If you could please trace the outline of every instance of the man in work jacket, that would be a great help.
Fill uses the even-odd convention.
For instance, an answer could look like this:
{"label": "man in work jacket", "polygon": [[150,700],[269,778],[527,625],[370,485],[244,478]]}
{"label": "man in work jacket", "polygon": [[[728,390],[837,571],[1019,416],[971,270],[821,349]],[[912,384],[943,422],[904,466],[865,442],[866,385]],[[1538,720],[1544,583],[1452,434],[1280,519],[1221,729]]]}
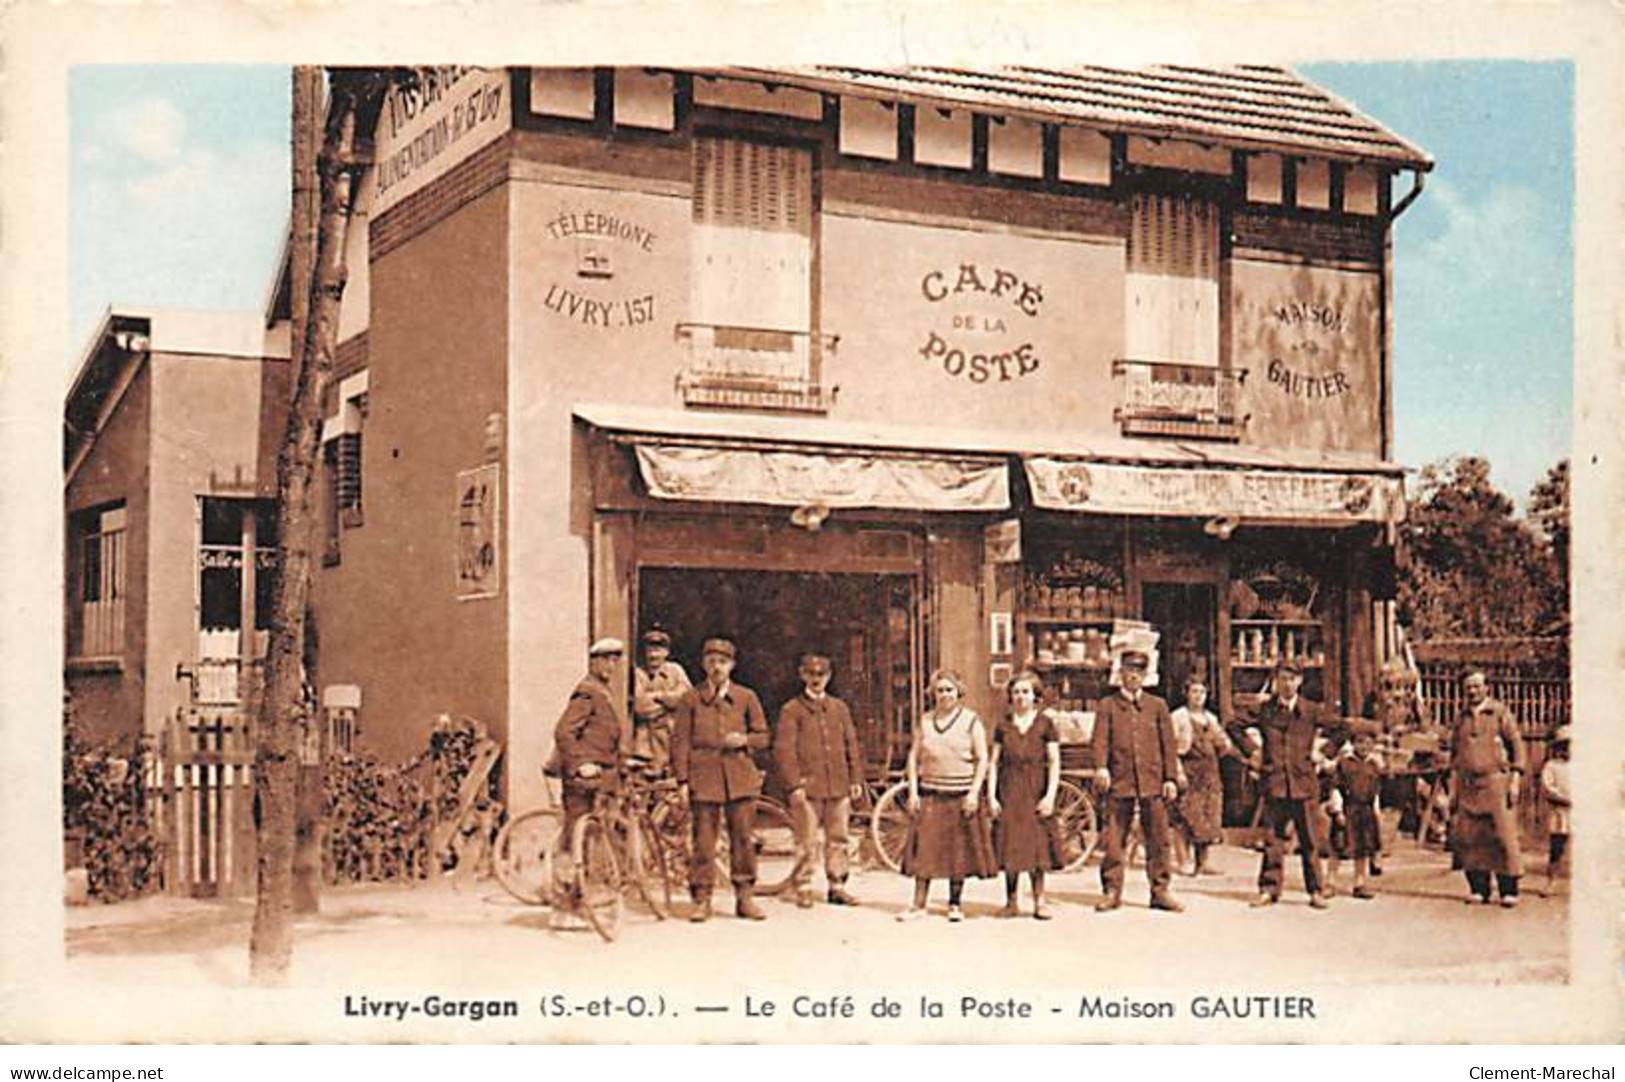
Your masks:
{"label": "man in work jacket", "polygon": [[1105,897],[1095,908],[1107,913],[1121,906],[1126,838],[1138,809],[1146,853],[1151,908],[1175,912],[1184,908],[1169,892],[1170,875],[1168,802],[1177,797],[1178,764],[1175,733],[1165,700],[1142,689],[1150,658],[1143,652],[1125,651],[1120,660],[1121,693],[1102,698],[1096,705],[1092,744],[1097,783],[1105,795],[1105,853],[1100,871]]}
{"label": "man in work jacket", "polygon": [[1463,684],[1468,703],[1454,727],[1452,737],[1453,802],[1454,810],[1450,841],[1462,864],[1469,886],[1468,902],[1490,903],[1490,876],[1494,875],[1502,907],[1516,906],[1522,865],[1519,834],[1515,813],[1527,764],[1522,739],[1510,709],[1488,694],[1486,674],[1475,669],[1466,675]]}
{"label": "man in work jacket", "polygon": [[755,692],[731,681],[737,650],[729,639],[715,638],[706,640],[702,651],[706,681],[688,693],[673,713],[672,768],[691,808],[693,850],[689,890],[696,904],[690,919],[697,922],[709,920],[715,873],[715,855],[720,824],[725,815],[730,839],[730,874],[739,918],[765,920],[765,914],[752,898],[756,876],[754,840],[754,800],[761,792],[763,776],[751,758],[752,750],[767,748],[771,741],[766,716]]}
{"label": "man in work jacket", "polygon": [[563,836],[568,844],[576,820],[591,810],[594,793],[603,786],[614,782],[624,723],[615,706],[610,684],[625,652],[621,640],[603,637],[589,647],[588,674],[577,684],[554,730],[563,794]]}
{"label": "man in work jacket", "polygon": [[798,670],[805,690],[783,706],[774,738],[775,761],[789,791],[790,810],[796,829],[798,863],[796,872],[797,906],[808,909],[815,903],[811,888],[816,842],[821,828],[825,837],[824,860],[829,904],[847,906],[858,904],[845,887],[850,861],[848,829],[852,801],[860,795],[864,769],[861,745],[847,704],[826,691],[831,675],[831,659],[819,653],[803,654]]}

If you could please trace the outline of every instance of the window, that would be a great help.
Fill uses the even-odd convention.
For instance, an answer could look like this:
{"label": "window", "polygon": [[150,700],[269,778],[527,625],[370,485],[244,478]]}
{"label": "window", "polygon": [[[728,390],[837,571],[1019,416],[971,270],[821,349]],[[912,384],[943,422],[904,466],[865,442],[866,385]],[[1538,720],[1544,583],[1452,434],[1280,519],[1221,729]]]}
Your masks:
{"label": "window", "polygon": [[334,405],[325,420],[323,429],[324,507],[326,538],[324,562],[331,565],[339,561],[341,532],[346,528],[359,527],[363,522],[363,427],[368,405],[367,373],[363,371],[345,379],[337,386],[333,399]]}
{"label": "window", "polygon": [[1125,352],[1126,360],[1216,366],[1219,360],[1218,302],[1219,209],[1212,200],[1193,193],[1139,192],[1132,195],[1130,231],[1127,254]]}
{"label": "window", "polygon": [[126,538],[126,508],[120,504],[77,514],[72,524],[79,566],[77,627],[70,651],[73,656],[85,658],[117,657],[123,654],[126,586],[125,558]]}
{"label": "window", "polygon": [[820,399],[819,376],[823,356],[833,345],[816,339],[812,303],[812,264],[814,216],[812,152],[807,148],[738,138],[701,135],[694,139],[691,322],[679,326],[690,344],[691,366],[685,377],[685,400],[693,404],[799,407]]}
{"label": "window", "polygon": [[[236,702],[239,670],[245,654],[251,662],[264,654],[271,617],[277,567],[275,503],[269,500],[213,497],[200,497],[198,504],[197,657],[198,697],[201,702]],[[245,626],[253,632],[245,642],[243,633]]]}
{"label": "window", "polygon": [[1239,440],[1246,419],[1239,412],[1239,388],[1245,373],[1220,366],[1219,285],[1221,210],[1213,199],[1199,192],[1162,190],[1136,191],[1131,197],[1125,283],[1125,354],[1113,368],[1122,381],[1118,415],[1124,434]]}

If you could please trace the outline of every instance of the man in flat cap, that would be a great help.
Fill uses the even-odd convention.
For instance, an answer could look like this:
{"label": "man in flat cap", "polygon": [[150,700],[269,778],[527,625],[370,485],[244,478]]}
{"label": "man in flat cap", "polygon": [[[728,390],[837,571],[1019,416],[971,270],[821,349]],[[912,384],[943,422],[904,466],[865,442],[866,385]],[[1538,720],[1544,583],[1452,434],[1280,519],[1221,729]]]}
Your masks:
{"label": "man in flat cap", "polygon": [[588,673],[576,686],[555,729],[563,797],[563,836],[568,842],[576,820],[592,809],[593,794],[604,785],[613,783],[620,750],[624,722],[615,705],[611,684],[621,663],[625,648],[620,639],[602,638],[591,644],[588,653]]}
{"label": "man in flat cap", "polygon": [[718,830],[725,815],[730,839],[730,874],[739,918],[765,920],[765,914],[752,898],[756,877],[754,838],[754,800],[761,793],[763,777],[752,758],[752,751],[769,747],[770,735],[765,713],[755,692],[730,680],[737,656],[733,642],[725,638],[706,639],[703,649],[704,682],[686,695],[674,711],[671,756],[674,775],[684,789],[691,808],[693,853],[689,888],[696,905],[689,919],[697,922],[710,919]]}
{"label": "man in flat cap", "polygon": [[1255,723],[1262,738],[1262,795],[1264,803],[1265,846],[1258,879],[1259,894],[1250,904],[1256,908],[1278,903],[1284,884],[1284,846],[1288,825],[1295,831],[1302,862],[1304,884],[1312,909],[1327,909],[1319,856],[1320,839],[1315,826],[1316,808],[1320,799],[1320,768],[1330,763],[1317,747],[1317,738],[1326,736],[1328,747],[1337,748],[1346,740],[1351,723],[1362,730],[1380,734],[1380,722],[1348,723],[1328,713],[1322,705],[1299,694],[1303,680],[1302,664],[1296,658],[1284,657],[1277,661],[1273,675],[1274,694],[1257,712]]}
{"label": "man in flat cap", "polygon": [[1142,689],[1150,658],[1143,652],[1125,651],[1120,658],[1120,693],[1102,698],[1096,705],[1092,749],[1097,784],[1105,796],[1105,853],[1100,874],[1105,897],[1095,908],[1105,913],[1120,908],[1125,875],[1124,856],[1127,836],[1138,811],[1146,852],[1151,908],[1174,912],[1184,908],[1170,893],[1169,824],[1167,804],[1177,797],[1178,764],[1175,733],[1165,700]]}
{"label": "man in flat cap", "polygon": [[795,824],[798,864],[795,876],[798,907],[808,908],[816,903],[811,888],[815,865],[819,831],[824,835],[823,859],[829,905],[854,906],[858,900],[845,889],[849,868],[848,832],[852,801],[861,794],[865,759],[847,703],[827,691],[832,669],[830,657],[819,652],[803,653],[798,667],[804,690],[782,707],[774,737],[774,757],[789,792],[789,807]]}
{"label": "man in flat cap", "polygon": [[655,770],[664,772],[670,764],[671,722],[672,713],[692,687],[690,679],[681,665],[670,659],[671,638],[665,630],[652,627],[642,635],[643,663],[634,669],[633,727],[631,753],[647,759]]}

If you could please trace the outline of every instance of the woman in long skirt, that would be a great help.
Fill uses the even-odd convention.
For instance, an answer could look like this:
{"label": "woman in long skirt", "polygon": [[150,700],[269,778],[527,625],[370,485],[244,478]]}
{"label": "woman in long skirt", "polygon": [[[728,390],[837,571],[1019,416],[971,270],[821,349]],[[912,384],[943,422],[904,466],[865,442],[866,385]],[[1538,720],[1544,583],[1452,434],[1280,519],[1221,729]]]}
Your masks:
{"label": "woman in long skirt", "polygon": [[1062,867],[1054,819],[1060,772],[1059,738],[1050,716],[1036,708],[1041,686],[1037,674],[1026,670],[1015,677],[1007,687],[1011,712],[996,725],[992,737],[992,754],[988,788],[990,809],[994,820],[994,848],[1005,878],[1007,896],[1003,915],[1014,918],[1019,912],[1017,897],[1020,873],[1027,872],[1031,881],[1035,919],[1048,920],[1051,916],[1044,901],[1045,872]]}
{"label": "woman in long skirt", "polygon": [[963,921],[962,898],[964,880],[970,876],[989,877],[996,870],[986,809],[980,800],[988,769],[987,735],[982,720],[963,703],[964,682],[953,670],[940,670],[932,675],[930,683],[936,705],[917,724],[905,769],[911,822],[901,861],[902,872],[914,879],[913,904],[896,915],[901,922],[924,915],[932,878],[947,878],[949,882],[948,920]]}
{"label": "woman in long skirt", "polygon": [[1193,875],[1217,874],[1207,863],[1209,848],[1222,840],[1223,789],[1219,760],[1223,756],[1240,757],[1216,716],[1206,709],[1208,690],[1202,678],[1192,677],[1185,687],[1185,704],[1173,712],[1172,717],[1185,787],[1178,801],[1179,817],[1187,839],[1194,851]]}

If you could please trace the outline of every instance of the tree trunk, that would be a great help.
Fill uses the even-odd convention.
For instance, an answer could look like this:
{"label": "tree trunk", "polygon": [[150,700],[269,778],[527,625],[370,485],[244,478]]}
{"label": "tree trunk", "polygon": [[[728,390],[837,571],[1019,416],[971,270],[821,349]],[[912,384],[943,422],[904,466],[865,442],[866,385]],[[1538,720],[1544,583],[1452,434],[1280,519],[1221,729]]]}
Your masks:
{"label": "tree trunk", "polygon": [[[344,239],[354,198],[357,126],[356,78],[334,75],[320,162],[320,213],[313,275],[291,279],[292,296],[307,295],[309,312],[302,334],[293,341],[293,392],[277,469],[280,567],[271,603],[270,640],[263,681],[258,689],[255,763],[258,840],[257,899],[250,943],[250,972],[256,983],[285,983],[291,963],[293,864],[301,719],[306,707],[301,669],[312,552],[320,534],[311,494],[319,443],[323,399],[332,370],[338,313],[346,278]],[[294,147],[309,135],[319,108],[320,74],[312,69],[299,69],[294,78]],[[295,208],[308,188],[295,187]],[[295,178],[296,185],[309,184],[309,178]]]}

